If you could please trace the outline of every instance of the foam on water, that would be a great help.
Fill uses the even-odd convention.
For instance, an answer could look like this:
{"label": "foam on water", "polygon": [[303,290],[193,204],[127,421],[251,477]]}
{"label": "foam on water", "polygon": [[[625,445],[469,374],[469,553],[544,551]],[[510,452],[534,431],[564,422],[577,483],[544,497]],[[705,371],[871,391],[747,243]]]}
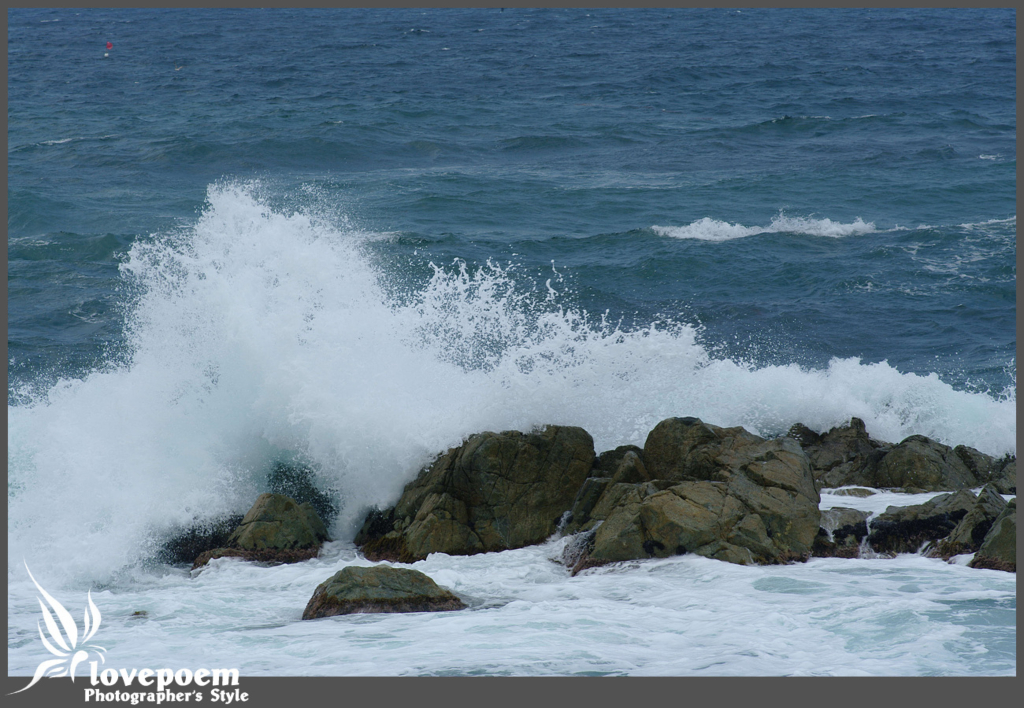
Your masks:
{"label": "foam on water", "polygon": [[[512,551],[466,556],[434,554],[412,566],[462,597],[469,608],[458,612],[351,615],[302,622],[301,613],[317,585],[345,566],[369,566],[348,543],[329,543],[318,560],[264,568],[234,559],[217,559],[191,580],[184,571],[147,579],[134,593],[95,589],[91,595],[104,617],[96,639],[107,649],[105,668],[231,666],[244,675],[918,675],[1015,675],[1015,576],[1000,571],[978,570],[909,554],[892,559],[814,559],[804,564],[750,568],[690,555],[608,566],[570,577],[566,569],[550,560],[559,555],[564,539]],[[30,675],[40,659],[34,586],[20,576],[9,586],[9,674]],[[56,598],[78,617],[85,591],[56,593]],[[45,588],[50,578],[33,570]]]}
{"label": "foam on water", "polygon": [[286,214],[269,208],[252,186],[225,184],[210,188],[208,207],[192,228],[136,242],[122,268],[129,300],[126,353],[81,380],[62,380],[45,394],[9,407],[8,578],[26,557],[53,582],[103,582],[148,557],[169,532],[194,520],[248,508],[277,460],[302,460],[319,469],[319,485],[335,494],[342,509],[334,532],[349,539],[368,505],[393,503],[403,487],[431,457],[480,430],[528,429],[545,423],[580,425],[593,434],[598,451],[643,440],[658,421],[673,415],[694,415],[719,426],[741,425],[761,435],[781,434],[797,421],[821,431],[860,416],[873,437],[894,442],[914,432],[997,455],[1015,451],[1015,392],[1001,398],[955,390],[935,375],[903,374],[886,363],[864,364],[856,359],[835,359],[822,371],[792,366],[763,366],[712,357],[690,325],[654,326],[626,332],[570,307],[553,288],[523,288],[508,267],[442,263],[420,289],[395,296],[387,266],[368,254],[373,236],[342,227],[312,211]]}
{"label": "foam on water", "polygon": [[738,223],[734,224],[706,217],[681,227],[651,226],[652,230],[659,235],[673,238],[712,241],[724,241],[767,233],[790,233],[837,238],[876,232],[875,225],[858,217],[853,223],[835,222],[828,218],[818,219],[807,217],[788,217],[781,213],[774,217],[769,225],[748,227]]}

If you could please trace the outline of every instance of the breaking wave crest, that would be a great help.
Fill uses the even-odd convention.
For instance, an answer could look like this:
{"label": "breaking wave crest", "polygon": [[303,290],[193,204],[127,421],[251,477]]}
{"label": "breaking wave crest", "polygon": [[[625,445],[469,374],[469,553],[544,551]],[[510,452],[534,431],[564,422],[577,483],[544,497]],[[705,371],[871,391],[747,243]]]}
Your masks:
{"label": "breaking wave crest", "polygon": [[318,470],[318,484],[337,498],[341,510],[334,533],[349,538],[368,505],[390,503],[431,457],[480,430],[529,429],[542,424],[580,425],[593,434],[598,451],[627,443],[641,444],[652,427],[667,416],[692,415],[722,426],[741,425],[761,435],[781,434],[797,421],[822,430],[860,416],[873,436],[894,442],[914,432],[998,454],[1015,450],[1015,393],[1000,398],[955,390],[937,377],[902,373],[887,364],[835,358],[825,369],[757,365],[711,356],[694,327],[681,322],[626,330],[574,308],[558,292],[557,277],[537,289],[524,286],[507,265],[436,264],[426,283],[399,297],[389,285],[389,270],[366,248],[374,235],[339,227],[311,212],[275,212],[245,184],[211,186],[205,211],[192,228],[136,242],[121,269],[130,292],[124,357],[79,380],[62,380],[45,394],[9,407],[9,573],[27,556],[50,565],[49,575],[102,581],[149,556],[170,531],[197,520],[247,509],[277,460],[303,461]]}

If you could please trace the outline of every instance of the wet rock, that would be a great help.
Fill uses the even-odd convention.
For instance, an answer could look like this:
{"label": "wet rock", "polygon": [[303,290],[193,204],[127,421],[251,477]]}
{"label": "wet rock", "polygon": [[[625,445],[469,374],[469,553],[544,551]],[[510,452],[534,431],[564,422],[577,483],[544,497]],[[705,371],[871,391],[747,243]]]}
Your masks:
{"label": "wet rock", "polygon": [[317,475],[314,468],[300,464],[289,464],[281,462],[275,464],[267,478],[268,492],[286,496],[301,504],[307,503],[311,505],[325,525],[331,525],[337,516],[338,509],[332,495],[323,492],[317,485]]}
{"label": "wet rock", "polygon": [[265,493],[259,496],[253,506],[246,514],[237,528],[228,539],[227,547],[248,550],[292,550],[318,547],[329,538],[326,528],[320,517],[309,503],[300,504],[286,495]]}
{"label": "wet rock", "polygon": [[595,456],[592,437],[580,427],[549,426],[540,431],[525,434],[517,431],[474,434],[461,446],[444,453],[407,486],[397,504],[390,510],[371,512],[355,540],[369,560],[418,561],[433,552],[461,555],[510,549],[540,543],[554,533],[563,514],[570,509],[583,482],[591,471]]}
{"label": "wet rock", "polygon": [[198,555],[193,564],[193,569],[203,566],[212,559],[229,556],[268,563],[294,563],[316,557],[323,542],[330,538],[320,517],[309,503],[299,504],[293,499],[284,495],[265,493],[260,496],[228,538],[223,547],[208,550]]}
{"label": "wet rock", "polygon": [[161,546],[156,559],[163,563],[174,564],[191,563],[201,554],[226,545],[234,530],[243,519],[242,515],[236,514],[209,521],[201,521],[197,519],[193,525],[176,533]]}
{"label": "wet rock", "polygon": [[969,490],[962,490],[955,493],[941,494],[923,504],[904,507],[889,506],[884,513],[870,519],[869,545],[876,553],[916,553],[927,543],[947,537],[974,506],[976,502],[976,496]]}
{"label": "wet rock", "polygon": [[898,444],[881,459],[870,477],[872,483],[865,485],[880,488],[901,488],[909,492],[960,490],[980,486],[981,482],[964,463],[960,456],[949,447],[921,435],[912,435]]}
{"label": "wet rock", "polygon": [[853,487],[851,488],[846,488],[833,490],[832,493],[838,496],[849,496],[861,498],[865,498],[876,494],[875,490],[857,487]]}
{"label": "wet rock", "polygon": [[821,525],[812,550],[812,555],[816,557],[838,557],[851,558],[858,557],[861,542],[868,534],[867,520],[870,513],[843,507],[835,507],[821,512]]}
{"label": "wet rock", "polygon": [[567,535],[574,534],[593,525],[594,520],[592,513],[608,486],[613,480],[609,477],[588,477],[579,490],[571,508],[570,517],[565,529]]}
{"label": "wet rock", "polygon": [[238,548],[217,548],[200,554],[193,563],[192,569],[195,570],[208,564],[211,560],[226,557],[236,557],[248,561],[260,563],[267,565],[276,565],[306,561],[318,557],[320,546],[308,548],[287,550],[273,549],[247,550]]}
{"label": "wet rock", "polygon": [[350,566],[343,569],[318,586],[303,612],[302,619],[307,620],[337,615],[357,613],[429,612],[459,610],[466,605],[450,591],[440,587],[428,576],[415,570],[385,566],[363,567]]}
{"label": "wet rock", "polygon": [[568,537],[562,551],[561,558],[562,564],[571,569],[572,575],[575,575],[583,569],[593,547],[594,537],[597,531],[591,530],[578,533]]}
{"label": "wet rock", "polygon": [[650,481],[651,479],[639,455],[633,451],[628,451],[622,457],[618,465],[612,478],[612,484],[619,483],[636,484]]}
{"label": "wet rock", "polygon": [[992,484],[1000,494],[1016,494],[1017,465],[1015,456],[1008,456],[1000,460],[1001,466],[999,470],[993,474]]}
{"label": "wet rock", "polygon": [[981,545],[996,519],[1006,507],[1007,503],[998,493],[993,485],[989,484],[982,489],[977,498],[974,505],[961,520],[950,535],[934,544],[924,554],[932,557],[940,557],[946,560],[953,556],[977,551]]}
{"label": "wet rock", "polygon": [[986,483],[992,480],[994,476],[998,474],[1002,466],[1001,460],[980,452],[974,448],[964,445],[958,445],[953,448],[953,451],[970,471],[976,479]]}
{"label": "wet rock", "polygon": [[1008,502],[1006,506],[996,519],[977,552],[969,565],[975,568],[986,568],[1016,572],[1016,498]]}
{"label": "wet rock", "polygon": [[689,552],[735,563],[775,563],[808,558],[819,524],[818,495],[804,454],[794,439],[765,440],[740,428],[720,428],[693,418],[673,418],[660,422],[649,435],[641,457],[651,481],[640,483],[609,483],[590,513],[591,519],[603,521],[594,530],[593,546],[576,568],[580,569],[617,561],[674,555]]}
{"label": "wet rock", "polygon": [[833,427],[826,433],[819,435],[802,424],[795,424],[787,435],[799,441],[809,460],[812,473],[820,488],[832,488],[852,485],[875,486],[871,481],[875,469],[882,458],[891,448],[891,444],[870,439],[862,420],[854,416],[848,425]]}
{"label": "wet rock", "polygon": [[626,454],[631,452],[642,457],[642,449],[634,445],[625,445],[617,447],[613,450],[603,452],[595,458],[592,470],[589,476],[594,477],[613,477],[623,458]]}

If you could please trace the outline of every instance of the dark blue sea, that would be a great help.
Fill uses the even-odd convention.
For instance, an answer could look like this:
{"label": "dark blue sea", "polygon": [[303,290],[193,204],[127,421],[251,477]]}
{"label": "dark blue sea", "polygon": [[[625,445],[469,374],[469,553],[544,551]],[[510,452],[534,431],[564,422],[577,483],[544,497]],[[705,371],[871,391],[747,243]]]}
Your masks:
{"label": "dark blue sea", "polygon": [[[683,9],[8,10],[8,485],[9,673],[30,675],[47,655],[35,636],[39,612],[25,566],[78,617],[87,589],[105,612],[108,666],[189,664],[174,640],[186,614],[196,623],[189,637],[246,674],[1015,674],[1015,577],[916,556],[868,560],[817,559],[799,566],[747,569],[691,556],[640,564],[635,572],[570,577],[538,550],[423,561],[415,567],[481,601],[472,621],[398,617],[320,623],[312,638],[294,629],[311,588],[345,564],[366,563],[349,543],[368,506],[391,504],[427,460],[475,432],[561,424],[584,426],[600,451],[643,440],[662,418],[686,415],[772,437],[800,422],[822,432],[859,416],[873,438],[894,442],[916,433],[997,456],[1016,452],[1016,14],[1014,9]],[[155,548],[183,524],[246,510],[281,460],[308,463],[341,509],[330,552],[309,563],[257,571],[230,558],[200,578],[152,562]],[[261,605],[243,620],[232,614],[240,596]],[[322,665],[306,661],[310,640],[329,652]],[[117,618],[150,607],[148,627]],[[452,639],[443,650],[428,646],[435,630]]]}

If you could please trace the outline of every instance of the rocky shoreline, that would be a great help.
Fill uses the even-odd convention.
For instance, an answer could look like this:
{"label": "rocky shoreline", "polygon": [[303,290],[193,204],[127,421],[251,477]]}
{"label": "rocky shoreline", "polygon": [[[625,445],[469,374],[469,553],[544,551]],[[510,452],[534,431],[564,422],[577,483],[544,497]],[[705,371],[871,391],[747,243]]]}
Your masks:
{"label": "rocky shoreline", "polygon": [[[896,444],[871,439],[859,418],[820,434],[798,423],[784,436],[765,440],[740,427],[724,428],[693,418],[668,418],[653,428],[643,447],[624,446],[597,455],[589,432],[574,426],[549,426],[527,433],[516,431],[478,433],[434,459],[404,490],[394,507],[370,510],[354,541],[367,560],[410,564],[436,552],[463,556],[540,544],[557,532],[569,537],[561,559],[570,574],[617,562],[690,553],[743,565],[801,562],[813,557],[857,558],[917,553],[946,560],[974,553],[970,566],[1016,572],[1016,500],[1002,497],[1016,493],[1016,457],[995,458],[963,445],[952,448],[916,434]],[[165,556],[180,560],[190,554],[197,570],[214,558],[230,556],[266,563],[291,563],[315,557],[328,536],[324,517],[335,510],[297,471],[277,466],[276,479],[286,479],[298,499],[279,493],[264,493],[244,517],[184,532],[165,545]],[[395,612],[452,610],[464,607],[459,599],[418,572],[382,564],[367,572],[339,573],[318,586],[302,619],[354,612]],[[820,511],[821,490],[839,487],[852,496],[869,496],[874,488],[910,493],[937,492],[927,503],[890,508],[876,516],[843,506]]]}

